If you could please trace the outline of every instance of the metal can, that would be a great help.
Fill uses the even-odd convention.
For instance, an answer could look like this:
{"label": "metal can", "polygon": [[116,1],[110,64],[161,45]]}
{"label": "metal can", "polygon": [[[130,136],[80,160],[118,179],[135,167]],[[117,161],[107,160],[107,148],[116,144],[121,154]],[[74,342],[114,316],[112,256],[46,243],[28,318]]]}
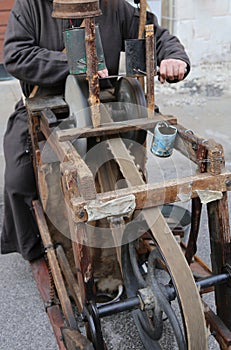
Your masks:
{"label": "metal can", "polygon": [[167,124],[166,122],[158,122],[154,130],[153,143],[152,141],[151,151],[156,155],[162,157],[168,157],[172,154],[175,140],[177,132],[177,128],[175,126]]}
{"label": "metal can", "polygon": [[[66,50],[70,74],[85,74],[87,71],[87,63],[85,43],[85,27],[74,27],[64,31],[64,39]],[[96,25],[95,29],[96,31],[96,49],[98,60],[98,71],[106,68],[102,44],[99,29],[100,28]]]}

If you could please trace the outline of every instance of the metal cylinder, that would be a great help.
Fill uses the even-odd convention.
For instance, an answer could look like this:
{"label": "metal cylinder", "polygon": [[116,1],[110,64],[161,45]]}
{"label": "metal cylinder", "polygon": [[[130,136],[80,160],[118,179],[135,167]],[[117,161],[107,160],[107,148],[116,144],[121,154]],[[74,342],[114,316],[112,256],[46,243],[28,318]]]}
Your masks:
{"label": "metal cylinder", "polygon": [[[87,72],[87,59],[86,55],[85,34],[85,27],[76,27],[74,28],[68,29],[64,31],[64,40],[66,49],[69,68],[70,74],[83,74]],[[99,29],[97,24],[95,28],[96,34],[96,52],[98,59],[98,71],[106,68],[102,44]]]}
{"label": "metal cylinder", "polygon": [[173,125],[169,125],[165,122],[158,122],[154,130],[153,142],[152,144],[151,151],[156,155],[162,157],[167,157],[171,155],[173,151],[174,145],[175,140],[177,132],[177,128]]}
{"label": "metal cylinder", "polygon": [[59,18],[72,18],[70,19],[76,18],[80,18],[95,17],[101,15],[101,11],[99,7],[99,0],[87,0],[89,1],[81,0],[54,0],[53,3],[53,8],[52,17]]}
{"label": "metal cylinder", "polygon": [[125,40],[126,63],[126,74],[129,76],[137,76],[146,74],[146,65],[145,44],[145,39],[129,39]]}

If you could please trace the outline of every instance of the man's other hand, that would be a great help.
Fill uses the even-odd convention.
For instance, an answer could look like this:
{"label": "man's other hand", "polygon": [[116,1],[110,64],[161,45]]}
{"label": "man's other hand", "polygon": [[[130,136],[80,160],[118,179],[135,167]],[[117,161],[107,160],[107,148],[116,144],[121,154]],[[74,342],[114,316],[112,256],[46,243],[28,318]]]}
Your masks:
{"label": "man's other hand", "polygon": [[98,71],[98,75],[100,78],[104,78],[108,77],[108,71],[106,67],[105,69]]}
{"label": "man's other hand", "polygon": [[172,81],[179,81],[183,80],[184,77],[186,72],[187,65],[184,61],[177,59],[166,59],[161,61],[159,73],[159,80],[162,84],[163,83],[167,80]]}

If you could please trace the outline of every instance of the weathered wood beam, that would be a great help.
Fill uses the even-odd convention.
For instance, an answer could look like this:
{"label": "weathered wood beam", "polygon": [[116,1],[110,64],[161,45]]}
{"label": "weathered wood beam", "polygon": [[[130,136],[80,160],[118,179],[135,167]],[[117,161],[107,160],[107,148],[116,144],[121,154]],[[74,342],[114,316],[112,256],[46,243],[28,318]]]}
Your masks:
{"label": "weathered wood beam", "polygon": [[49,264],[52,274],[57,292],[62,308],[65,318],[68,324],[72,328],[77,329],[77,326],[71,304],[63,279],[59,264],[56,256],[55,251],[53,244],[46,221],[41,205],[38,201],[34,201],[33,204],[34,209],[37,223],[39,228],[40,233],[44,247],[47,252],[47,256]]}
{"label": "weathered wood beam", "polygon": [[146,52],[146,65],[147,93],[147,107],[150,111],[154,111],[155,109],[154,85],[155,67],[155,60],[154,56],[155,48],[154,50],[155,45],[154,32],[154,26],[153,24],[151,25],[146,25],[145,28],[145,32]]}
{"label": "weathered wood beam", "polygon": [[138,39],[144,38],[143,37],[146,23],[147,11],[147,1],[145,0],[141,0],[140,3],[140,11],[139,20],[139,24]]}
{"label": "weathered wood beam", "polygon": [[[227,192],[223,194],[223,198],[221,199],[207,204],[208,216],[209,229],[210,235],[211,257],[212,269],[214,274],[218,274],[223,272],[226,266],[228,266],[228,271],[230,274],[231,260],[231,237],[230,233],[229,212],[228,205]],[[231,290],[230,285],[226,284],[226,285],[219,286],[219,285],[215,287],[215,297],[217,310],[217,314],[228,328],[231,330]]]}
{"label": "weathered wood beam", "polygon": [[76,280],[64,251],[62,246],[58,245],[56,249],[56,252],[59,263],[64,276],[67,284],[69,288],[71,295],[74,300],[79,311],[81,311],[83,307],[81,300],[79,287]]}
{"label": "weathered wood beam", "polygon": [[[172,116],[157,115],[149,119],[139,119],[128,121],[103,124],[101,127],[74,128],[54,131],[57,135],[57,142],[71,140],[78,138],[83,138],[103,136],[112,135],[127,131],[143,129],[152,131],[158,121],[164,120],[171,124],[177,125],[177,136],[175,141],[174,148],[189,159],[198,165],[200,172],[207,172],[213,174],[218,174],[222,172],[224,168],[224,154],[223,147],[212,140],[206,140],[199,137],[179,124],[177,124],[177,119]],[[45,109],[40,112],[40,129],[50,143],[49,137],[51,136],[52,127],[50,127],[50,123],[55,121],[55,116],[50,109]]]}
{"label": "weathered wood beam", "polygon": [[71,186],[74,191],[75,192],[79,191],[80,195],[87,199],[91,199],[95,198],[96,194],[95,183],[92,173],[87,165],[74,147],[70,141],[63,142],[59,142],[57,138],[56,133],[51,130],[48,126],[46,120],[41,119],[40,128],[44,134],[49,144],[57,156],[61,163],[60,167],[63,174],[66,180],[66,185],[68,189]]}
{"label": "weathered wood beam", "polygon": [[92,122],[95,128],[100,125],[101,116],[100,115],[100,98],[99,93],[100,89],[99,87],[98,68],[97,70],[98,64],[98,60],[96,50],[96,46],[95,23],[95,19],[90,17],[85,19],[85,43],[86,47],[87,69],[87,75],[89,87],[89,100],[88,98],[91,113]]}
{"label": "weathered wood beam", "polygon": [[38,115],[39,115],[42,110],[48,108],[53,111],[56,112],[60,112],[65,113],[63,112],[68,112],[68,106],[64,100],[62,95],[58,95],[58,96],[35,97],[26,99],[26,105],[27,109],[31,112],[33,116]]}
{"label": "weathered wood beam", "polygon": [[94,348],[91,342],[83,335],[80,332],[73,329],[71,329],[67,327],[63,327],[62,329],[62,333],[66,347],[69,350],[94,350]]}
{"label": "weathered wood beam", "polygon": [[81,222],[77,224],[73,222],[73,217],[69,216],[69,221],[71,233],[72,244],[77,274],[77,278],[80,294],[81,300],[81,304],[84,305],[87,301],[96,299],[94,293],[95,293],[93,273],[93,268],[92,261],[91,257],[88,237],[86,228],[86,224]]}
{"label": "weathered wood beam", "polygon": [[114,122],[107,124],[103,124],[99,127],[95,128],[92,127],[78,128],[59,130],[56,131],[57,139],[61,142],[69,140],[73,140],[77,138],[84,138],[102,136],[106,136],[120,133],[135,130],[140,130],[140,129],[153,131],[154,128],[159,121],[165,121],[173,125],[177,123],[177,119],[173,116],[155,115],[152,119],[144,118],[120,122]]}
{"label": "weathered wood beam", "polygon": [[223,147],[219,144],[212,140],[206,140],[195,135],[192,131],[185,128],[179,124],[177,124],[177,134],[174,146],[175,150],[176,149],[187,158],[191,160],[198,165],[201,172],[207,172],[211,174],[217,174],[221,173],[224,169],[225,162],[224,161],[224,154]]}
{"label": "weathered wood beam", "polygon": [[52,305],[50,298],[50,287],[51,289],[49,270],[44,258],[37,260],[30,263],[31,268],[33,276],[35,280],[42,299],[46,308],[46,311],[52,327],[59,349],[60,350],[67,350],[62,340],[62,336],[61,329],[65,324],[60,305]]}
{"label": "weathered wood beam", "polygon": [[206,323],[211,333],[212,333],[219,344],[221,350],[229,350],[231,347],[231,332],[225,325],[219,317],[211,310],[207,304],[203,301]]}
{"label": "weathered wood beam", "polygon": [[[165,182],[150,184],[145,184],[117,190],[97,194],[95,201],[95,207],[97,207],[98,203],[106,203],[115,199],[125,197],[133,194],[135,197],[136,205],[136,209],[148,208],[158,206],[167,203],[171,203],[180,201],[179,194],[184,193],[188,195],[188,199],[198,197],[197,190],[218,191],[224,192],[231,189],[231,186],[226,185],[230,183],[231,177],[231,173],[227,172],[219,175],[214,176],[209,174],[200,174],[179,179],[170,180]],[[88,202],[82,198],[72,198],[71,205],[73,209],[73,213],[76,222],[88,220],[87,212],[85,207]]]}
{"label": "weathered wood beam", "polygon": [[96,192],[95,183],[93,175],[91,171],[87,165],[70,142],[64,142],[59,145],[65,155],[67,162],[61,163],[60,168],[64,177],[65,181],[64,180],[68,190],[71,186],[76,193],[79,192],[80,196],[89,199],[94,199],[96,196]]}

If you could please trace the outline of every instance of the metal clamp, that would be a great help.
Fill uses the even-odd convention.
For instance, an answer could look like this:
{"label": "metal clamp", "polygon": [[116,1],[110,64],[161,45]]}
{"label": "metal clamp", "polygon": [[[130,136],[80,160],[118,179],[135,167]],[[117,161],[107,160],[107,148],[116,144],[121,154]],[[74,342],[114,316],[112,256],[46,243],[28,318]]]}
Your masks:
{"label": "metal clamp", "polygon": [[138,294],[137,294],[140,300],[140,307],[142,311],[145,310],[150,310],[155,309],[157,302],[157,300],[150,286],[145,288],[141,289],[138,290]]}

